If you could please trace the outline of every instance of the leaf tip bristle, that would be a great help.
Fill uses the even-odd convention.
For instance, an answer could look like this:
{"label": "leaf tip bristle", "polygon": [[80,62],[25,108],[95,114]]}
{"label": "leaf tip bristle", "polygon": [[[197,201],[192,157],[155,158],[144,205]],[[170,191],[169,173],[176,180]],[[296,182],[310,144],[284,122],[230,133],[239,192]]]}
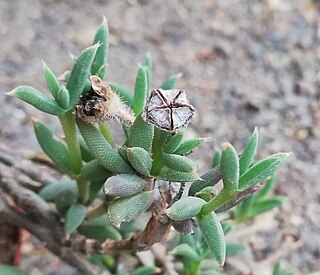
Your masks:
{"label": "leaf tip bristle", "polygon": [[5,95],[11,96],[15,96],[15,89],[14,89],[10,91],[5,93]]}

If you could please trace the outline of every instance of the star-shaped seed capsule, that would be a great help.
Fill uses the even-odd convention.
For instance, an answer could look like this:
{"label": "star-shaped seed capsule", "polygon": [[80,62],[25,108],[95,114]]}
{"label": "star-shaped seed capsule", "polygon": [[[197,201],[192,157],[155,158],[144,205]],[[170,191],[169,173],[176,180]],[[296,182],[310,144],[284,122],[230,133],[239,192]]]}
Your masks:
{"label": "star-shaped seed capsule", "polygon": [[176,132],[186,128],[189,123],[194,115],[195,111],[194,107],[190,104],[187,98],[184,90],[178,89],[167,90],[159,89],[153,89],[147,101],[142,117],[145,121],[152,124],[156,127],[164,131],[171,132]]}

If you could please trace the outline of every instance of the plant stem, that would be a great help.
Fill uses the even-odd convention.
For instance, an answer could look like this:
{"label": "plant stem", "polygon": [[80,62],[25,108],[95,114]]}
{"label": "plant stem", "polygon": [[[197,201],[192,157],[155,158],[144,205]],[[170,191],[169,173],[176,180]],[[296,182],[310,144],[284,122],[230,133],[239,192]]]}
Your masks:
{"label": "plant stem", "polygon": [[[76,175],[80,173],[82,166],[82,158],[81,154],[79,141],[77,135],[75,117],[71,110],[59,117],[64,133],[66,142],[70,151],[71,165],[72,172]],[[90,183],[77,179],[77,183],[79,194],[78,198],[79,202],[84,203],[88,200],[89,196],[89,191]]]}
{"label": "plant stem", "polygon": [[83,204],[84,204],[88,201],[89,197],[90,189],[90,182],[77,179],[77,185],[79,194],[78,199],[79,202]]}
{"label": "plant stem", "polygon": [[76,130],[75,117],[72,111],[68,111],[61,116],[59,118],[64,132],[65,138],[65,140],[68,146],[70,152],[71,162],[71,168],[73,173],[78,175],[82,167],[82,160],[79,142]]}
{"label": "plant stem", "polygon": [[89,210],[87,213],[86,217],[87,221],[89,221],[93,219],[106,213],[106,207],[105,203],[103,203],[98,206],[94,208]]}
{"label": "plant stem", "polygon": [[99,129],[101,133],[111,146],[113,143],[111,135],[110,128],[108,124],[104,122],[100,123],[99,124]]}
{"label": "plant stem", "polygon": [[152,146],[152,152],[154,157],[153,160],[151,172],[152,175],[157,175],[160,171],[161,169],[164,165],[163,156],[162,158],[164,144],[168,135],[169,134],[165,132],[158,129],[155,129],[154,138]]}
{"label": "plant stem", "polygon": [[231,199],[239,192],[230,190],[223,189],[218,195],[213,198],[208,202],[204,205],[199,215],[202,216],[204,216],[210,213],[216,209],[222,206],[231,200]]}

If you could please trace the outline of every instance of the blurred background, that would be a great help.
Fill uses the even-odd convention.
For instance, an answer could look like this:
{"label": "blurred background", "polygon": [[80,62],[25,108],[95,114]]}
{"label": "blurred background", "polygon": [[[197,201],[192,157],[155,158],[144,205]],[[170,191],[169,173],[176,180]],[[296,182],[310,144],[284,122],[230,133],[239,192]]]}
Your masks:
{"label": "blurred background", "polygon": [[[68,52],[77,55],[92,42],[93,36],[104,15],[108,18],[110,33],[110,44],[108,80],[118,82],[132,91],[138,63],[142,63],[146,53],[151,52],[154,64],[154,88],[161,84],[164,79],[176,73],[184,74],[176,86],[186,90],[191,103],[196,107],[197,115],[186,132],[191,137],[198,135],[212,139],[201,147],[192,157],[199,165],[200,174],[210,166],[213,149],[220,148],[222,142],[229,141],[240,151],[256,125],[261,129],[263,138],[258,157],[261,158],[278,151],[294,153],[280,170],[274,193],[287,196],[281,207],[265,214],[245,226],[240,226],[228,237],[245,245],[248,249],[233,260],[235,274],[270,274],[274,264],[280,261],[282,267],[298,274],[320,274],[320,146],[320,90],[317,77],[320,67],[320,2],[316,0],[286,0],[252,1],[230,0],[168,1],[126,0],[59,1],[51,0],[35,1],[1,0],[0,5],[0,142],[10,147],[13,153],[39,149],[32,128],[31,117],[35,117],[52,125],[59,134],[58,124],[54,117],[46,116],[32,107],[3,94],[19,85],[26,84],[45,90],[41,59],[57,74],[62,73],[73,64]],[[60,262],[58,258],[47,252],[42,244],[33,239],[29,240],[22,245],[22,268],[32,274],[75,274],[74,270]]]}

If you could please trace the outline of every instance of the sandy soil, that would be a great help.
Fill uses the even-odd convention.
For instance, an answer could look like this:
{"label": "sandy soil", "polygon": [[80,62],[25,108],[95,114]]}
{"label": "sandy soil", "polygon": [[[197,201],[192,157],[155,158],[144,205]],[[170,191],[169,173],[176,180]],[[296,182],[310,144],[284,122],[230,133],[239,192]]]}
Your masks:
{"label": "sandy soil", "polygon": [[[96,28],[104,15],[108,18],[111,36],[108,80],[116,81],[132,89],[138,63],[142,61],[147,50],[154,58],[154,87],[159,86],[164,78],[179,72],[185,76],[179,81],[178,86],[187,90],[191,101],[196,107],[198,114],[188,131],[189,136],[199,135],[212,137],[212,141],[203,146],[194,156],[203,172],[209,165],[211,156],[208,152],[225,141],[230,141],[240,151],[255,125],[263,131],[263,137],[259,158],[278,151],[292,151],[293,155],[281,170],[275,193],[288,196],[281,208],[265,215],[255,221],[247,229],[241,228],[230,237],[242,242],[253,249],[234,259],[228,274],[238,274],[247,270],[255,274],[269,274],[274,264],[281,260],[282,266],[298,274],[308,274],[320,272],[320,186],[318,180],[320,176],[320,88],[317,78],[320,55],[320,5],[319,1],[277,0],[262,1],[220,0],[151,1],[141,0],[113,1],[102,0],[90,1],[45,1],[1,0],[0,8],[0,142],[10,144],[15,151],[25,148],[38,150],[30,120],[32,116],[42,119],[60,131],[55,118],[47,116],[13,98],[6,97],[4,93],[21,84],[27,84],[44,89],[45,85],[42,75],[41,58],[57,73],[61,73],[72,65],[68,52],[76,55],[84,48],[90,44]],[[22,266],[32,274],[73,274],[72,270],[60,264],[56,257],[42,257],[44,251],[39,243],[24,247],[26,258]]]}

